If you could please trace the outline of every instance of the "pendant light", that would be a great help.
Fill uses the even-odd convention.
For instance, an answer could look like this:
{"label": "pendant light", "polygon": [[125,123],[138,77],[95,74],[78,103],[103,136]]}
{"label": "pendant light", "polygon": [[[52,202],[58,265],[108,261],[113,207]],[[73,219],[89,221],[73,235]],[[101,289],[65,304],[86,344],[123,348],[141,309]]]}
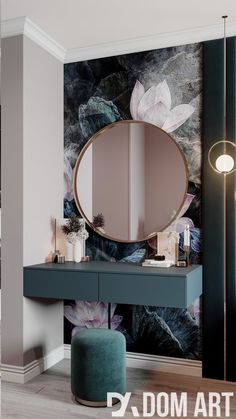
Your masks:
{"label": "pendant light", "polygon": [[228,16],[222,16],[224,24],[224,93],[223,91],[224,97],[224,112],[223,135],[223,140],[217,142],[212,145],[208,153],[208,161],[211,167],[215,172],[226,175],[232,173],[236,170],[236,144],[226,139],[227,135],[226,130],[227,130],[226,126],[227,120],[227,102],[226,93],[227,87],[226,72],[227,74],[226,59],[227,48],[226,39],[226,20]]}

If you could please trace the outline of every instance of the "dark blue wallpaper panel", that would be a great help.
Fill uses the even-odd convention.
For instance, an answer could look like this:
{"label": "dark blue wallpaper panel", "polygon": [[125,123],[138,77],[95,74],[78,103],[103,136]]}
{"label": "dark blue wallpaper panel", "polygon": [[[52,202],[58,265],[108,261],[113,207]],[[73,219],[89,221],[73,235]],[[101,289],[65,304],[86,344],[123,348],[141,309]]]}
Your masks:
{"label": "dark blue wallpaper panel", "polygon": [[[180,232],[180,252],[183,252],[183,231],[186,224],[190,224],[191,240],[191,262],[198,263],[201,259],[201,115],[202,93],[202,44],[196,44],[181,46],[74,63],[65,65],[65,116],[64,131],[65,167],[64,177],[65,181],[64,212],[66,218],[79,215],[73,197],[72,182],[73,170],[77,158],[84,144],[101,128],[113,122],[128,119],[138,119],[147,121],[161,127],[168,132],[180,146],[186,157],[189,173],[189,182],[187,199],[180,218],[172,224],[172,230]],[[124,333],[129,351],[195,359],[201,359],[201,301],[197,300],[188,310],[140,306],[113,306],[112,326]],[[148,242],[125,244],[107,240],[99,236],[88,228],[89,234],[86,251],[93,259],[126,262],[140,262],[145,256],[153,252],[154,243]],[[107,305],[102,303],[76,302],[66,302],[65,311],[65,342],[70,342],[71,334],[88,327],[107,327]]]}

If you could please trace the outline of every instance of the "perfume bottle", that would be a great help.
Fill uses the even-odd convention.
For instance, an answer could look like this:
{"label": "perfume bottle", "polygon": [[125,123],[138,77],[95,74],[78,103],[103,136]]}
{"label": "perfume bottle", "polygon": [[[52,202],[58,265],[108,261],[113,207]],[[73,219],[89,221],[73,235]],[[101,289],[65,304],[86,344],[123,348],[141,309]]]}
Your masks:
{"label": "perfume bottle", "polygon": [[190,247],[190,232],[189,225],[187,225],[185,226],[184,235],[184,247],[185,257],[187,264],[188,267],[189,263]]}

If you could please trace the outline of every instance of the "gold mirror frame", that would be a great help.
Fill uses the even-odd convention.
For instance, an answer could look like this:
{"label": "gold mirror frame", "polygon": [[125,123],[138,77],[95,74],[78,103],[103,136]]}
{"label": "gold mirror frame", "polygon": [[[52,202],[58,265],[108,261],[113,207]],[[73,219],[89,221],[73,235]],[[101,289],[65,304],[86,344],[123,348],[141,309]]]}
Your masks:
{"label": "gold mirror frame", "polygon": [[183,159],[186,174],[186,178],[185,191],[183,199],[178,210],[177,210],[175,215],[168,224],[167,224],[158,232],[163,231],[171,224],[177,219],[185,201],[188,188],[188,183],[189,173],[186,158],[181,148],[171,136],[165,131],[161,128],[153,124],[149,123],[145,121],[133,120],[122,120],[110,124],[101,129],[94,134],[85,144],[80,152],[75,165],[73,179],[73,190],[75,202],[78,209],[81,215],[85,220],[88,225],[99,235],[109,240],[121,243],[127,243],[125,244],[133,243],[137,243],[146,241],[156,236],[157,232],[155,232],[144,238],[140,240],[126,240],[118,239],[108,235],[97,228],[94,227],[93,223],[88,219],[81,206],[79,198],[77,192],[76,181],[80,163],[86,151],[93,142],[104,132],[110,129],[119,124],[140,123],[148,125],[156,128],[164,133],[168,136],[180,153]]}

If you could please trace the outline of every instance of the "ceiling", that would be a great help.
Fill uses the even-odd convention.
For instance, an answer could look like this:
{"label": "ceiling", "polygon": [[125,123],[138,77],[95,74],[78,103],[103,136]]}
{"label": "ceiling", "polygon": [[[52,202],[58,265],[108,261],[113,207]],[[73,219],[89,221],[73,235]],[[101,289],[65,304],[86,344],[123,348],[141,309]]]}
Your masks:
{"label": "ceiling", "polygon": [[236,24],[236,0],[180,0],[176,1],[170,0],[118,0],[22,0],[2,0],[2,8],[1,19],[4,20],[26,16],[62,46],[66,49],[80,48],[107,43],[129,40],[168,33],[183,31],[204,30],[215,25],[222,25],[221,15],[228,14],[228,24]]}

